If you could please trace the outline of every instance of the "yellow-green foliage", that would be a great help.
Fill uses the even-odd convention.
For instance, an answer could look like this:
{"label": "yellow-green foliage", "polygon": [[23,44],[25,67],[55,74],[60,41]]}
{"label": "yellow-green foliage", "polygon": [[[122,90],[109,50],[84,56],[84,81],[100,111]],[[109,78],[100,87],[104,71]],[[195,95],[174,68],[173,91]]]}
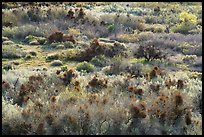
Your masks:
{"label": "yellow-green foliage", "polygon": [[118,36],[117,39],[118,41],[123,42],[133,42],[131,43],[136,42],[138,41],[138,39],[137,34],[122,34]]}
{"label": "yellow-green foliage", "polygon": [[83,62],[82,62],[78,64],[76,69],[79,71],[82,71],[83,70],[89,73],[89,72],[93,72],[94,68],[94,65],[91,64],[85,61]]}
{"label": "yellow-green foliage", "polygon": [[183,13],[180,13],[179,18],[180,16],[180,21],[181,19],[182,23],[190,23],[192,25],[196,25],[197,23],[197,17],[194,15],[190,13],[185,12],[181,12]]}
{"label": "yellow-green foliage", "polygon": [[68,31],[70,34],[75,35],[80,35],[80,30],[75,28],[69,28]]}
{"label": "yellow-green foliage", "polygon": [[190,33],[188,32],[196,28],[197,22],[197,17],[194,15],[190,13],[184,12],[183,12],[179,14],[179,16],[181,23],[177,24],[175,28],[174,26],[173,30],[172,28],[173,32],[178,33],[176,32],[187,34],[185,33]]}

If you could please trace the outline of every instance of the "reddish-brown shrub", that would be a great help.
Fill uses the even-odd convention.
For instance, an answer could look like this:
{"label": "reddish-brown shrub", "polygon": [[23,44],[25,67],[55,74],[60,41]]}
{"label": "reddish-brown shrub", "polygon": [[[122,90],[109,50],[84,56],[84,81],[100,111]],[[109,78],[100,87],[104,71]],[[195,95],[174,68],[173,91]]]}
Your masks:
{"label": "reddish-brown shrub", "polygon": [[63,39],[63,32],[59,31],[57,31],[53,33],[48,37],[48,39],[50,43],[55,42],[61,42]]}

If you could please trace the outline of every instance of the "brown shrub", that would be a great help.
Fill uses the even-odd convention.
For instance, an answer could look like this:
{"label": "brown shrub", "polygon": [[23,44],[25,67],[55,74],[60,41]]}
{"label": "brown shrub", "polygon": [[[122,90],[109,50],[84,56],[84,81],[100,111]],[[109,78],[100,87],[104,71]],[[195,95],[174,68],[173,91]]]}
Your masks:
{"label": "brown shrub", "polygon": [[168,79],[170,80],[166,80],[165,83],[165,85],[169,90],[171,86],[175,86],[176,85],[176,81],[174,80]]}
{"label": "brown shrub", "polygon": [[99,79],[97,75],[96,75],[90,80],[92,81],[89,81],[88,85],[92,87],[107,87],[107,82],[109,82],[105,79]]}
{"label": "brown shrub", "polygon": [[69,69],[71,70],[66,71],[63,76],[64,77],[59,78],[62,80],[63,80],[64,83],[67,87],[68,83],[69,85],[73,77],[76,77],[76,74],[75,74],[73,69]]}
{"label": "brown shrub", "polygon": [[176,92],[174,96],[175,102],[176,107],[177,106],[181,106],[183,103],[183,99],[182,95],[178,92]]}
{"label": "brown shrub", "polygon": [[59,31],[57,31],[53,33],[48,37],[48,39],[50,43],[55,42],[61,42],[63,39],[63,32]]}
{"label": "brown shrub", "polygon": [[182,80],[178,80],[177,83],[177,89],[183,89],[184,87],[184,81]]}
{"label": "brown shrub", "polygon": [[67,17],[70,19],[74,19],[75,17],[74,18],[74,13],[71,8],[68,12]]}
{"label": "brown shrub", "polygon": [[150,79],[152,79],[160,75],[160,76],[164,76],[165,74],[165,72],[161,71],[161,69],[156,66],[155,66],[152,71],[151,71],[149,75],[150,77]]}

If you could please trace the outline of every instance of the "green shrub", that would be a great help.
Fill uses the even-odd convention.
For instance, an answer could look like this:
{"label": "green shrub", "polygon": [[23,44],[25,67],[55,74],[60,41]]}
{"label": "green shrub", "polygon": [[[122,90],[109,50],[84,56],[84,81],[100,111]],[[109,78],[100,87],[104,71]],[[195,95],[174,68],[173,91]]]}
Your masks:
{"label": "green shrub", "polygon": [[24,56],[25,56],[25,52],[23,51],[15,45],[3,45],[2,50],[2,58],[7,58],[11,59],[14,58],[12,59],[20,58]]}
{"label": "green shrub", "polygon": [[38,40],[39,44],[45,44],[46,40],[46,38],[42,37],[38,37],[37,42]]}
{"label": "green shrub", "polygon": [[46,61],[58,60],[59,58],[59,54],[51,54],[46,57]]}
{"label": "green shrub", "polygon": [[68,70],[67,66],[62,66],[61,69],[61,71],[67,71]]}
{"label": "green shrub", "polygon": [[62,61],[58,60],[55,60],[51,62],[51,66],[62,66],[63,65]]}
{"label": "green shrub", "polygon": [[91,58],[93,59],[89,62],[95,66],[102,67],[104,67],[106,63],[106,60],[104,55],[99,55],[101,56],[97,56],[93,58]]}
{"label": "green shrub", "polygon": [[177,24],[174,28],[173,26],[172,30],[175,34],[176,33],[188,34],[189,32],[190,31],[196,28],[197,22],[197,17],[195,15],[185,12],[181,12],[183,13],[179,13],[181,14],[179,15],[181,23]]}
{"label": "green shrub", "polygon": [[68,49],[65,53],[65,60],[76,60],[79,56],[79,55],[81,52],[81,50],[77,49]]}
{"label": "green shrub", "polygon": [[74,44],[72,42],[68,41],[64,42],[65,49],[66,48],[74,48]]}
{"label": "green shrub", "polygon": [[78,64],[76,70],[80,71],[84,70],[89,73],[89,72],[93,72],[94,68],[94,65],[91,64],[85,61],[83,62]]}
{"label": "green shrub", "polygon": [[37,26],[36,26],[29,24],[25,24],[27,25],[24,25],[16,27],[17,26],[10,28],[12,27],[7,27],[3,28],[2,33],[3,36],[10,38],[21,40],[25,39],[25,37],[27,37],[29,35],[40,36],[38,37],[43,36],[44,36],[44,31],[43,33],[42,29]]}
{"label": "green shrub", "polygon": [[116,25],[114,24],[112,24],[107,27],[107,28],[109,32],[113,32],[116,28]]}
{"label": "green shrub", "polygon": [[162,26],[164,25],[159,24],[156,24],[152,25],[148,25],[150,26],[146,25],[147,27],[146,26],[145,31],[150,31],[156,33],[161,33],[165,31],[166,27]]}
{"label": "green shrub", "polygon": [[45,44],[46,40],[46,38],[42,37],[32,36],[34,35],[29,35],[25,37],[25,42],[32,44],[30,43],[34,42],[38,42],[40,44]]}

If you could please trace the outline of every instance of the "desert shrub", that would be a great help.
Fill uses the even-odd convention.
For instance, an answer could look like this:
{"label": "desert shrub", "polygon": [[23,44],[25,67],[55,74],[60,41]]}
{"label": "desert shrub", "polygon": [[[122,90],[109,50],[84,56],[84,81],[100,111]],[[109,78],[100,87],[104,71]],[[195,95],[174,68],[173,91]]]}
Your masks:
{"label": "desert shrub", "polygon": [[46,61],[50,61],[57,60],[60,58],[60,55],[57,53],[53,54],[51,54],[46,57]]}
{"label": "desert shrub", "polygon": [[109,80],[100,78],[96,75],[88,82],[88,86],[90,87],[103,88],[107,88],[108,81]]}
{"label": "desert shrub", "polygon": [[30,44],[32,44],[32,42],[38,42],[40,44],[45,44],[46,40],[46,38],[42,37],[32,36],[34,35],[30,35],[26,36],[24,41]]}
{"label": "desert shrub", "polygon": [[3,45],[2,50],[2,57],[5,58],[12,58],[10,59],[15,58],[20,58],[25,56],[26,54],[26,52],[22,51],[20,48],[15,45]]}
{"label": "desert shrub", "polygon": [[111,49],[109,51],[105,52],[105,55],[109,57],[112,57],[116,55],[121,55],[126,56],[126,52],[125,54],[126,50],[127,50],[125,45],[121,43],[116,41],[116,43],[115,41],[112,47],[108,47]]}
{"label": "desert shrub", "polygon": [[76,60],[77,61],[80,56],[81,50],[77,49],[69,49],[65,51],[64,59],[67,61],[68,60]]}
{"label": "desert shrub", "polygon": [[107,57],[106,59],[104,55],[100,55],[98,56],[97,56],[91,59],[90,63],[94,65],[94,66],[103,67],[106,65],[107,59]]}
{"label": "desert shrub", "polygon": [[19,20],[18,21],[18,17],[11,13],[13,12],[10,11],[6,12],[2,15],[2,17],[3,21],[2,19],[2,25],[6,27],[12,27],[16,26]]}
{"label": "desert shrub", "polygon": [[156,33],[163,33],[165,30],[167,28],[160,24],[156,24],[152,25],[146,26],[145,31],[150,31]]}
{"label": "desert shrub", "polygon": [[35,22],[40,22],[42,20],[42,16],[40,15],[43,15],[38,13],[42,12],[40,8],[37,8],[36,7],[28,9],[27,14],[30,21]]}
{"label": "desert shrub", "polygon": [[72,41],[70,42],[75,43],[76,42],[73,36],[74,35],[69,35],[62,33],[64,32],[58,31],[54,31],[53,33],[48,36],[48,41],[49,43],[56,42],[61,42],[64,41],[62,42],[68,41]]}
{"label": "desert shrub", "polygon": [[196,55],[186,55],[185,57],[184,55],[183,62],[186,63],[191,63],[196,62],[194,61],[198,58],[197,57]]}
{"label": "desert shrub", "polygon": [[14,33],[14,29],[13,29],[10,27],[5,27],[4,29],[3,27],[2,34],[4,36],[10,38],[12,38]]}
{"label": "desert shrub", "polygon": [[[89,63],[100,65],[102,60],[108,59],[107,66],[103,68],[98,68],[99,71],[95,74],[91,73],[88,74],[75,71],[64,66],[56,67],[60,69],[56,73],[56,68],[37,68],[29,67],[24,69],[20,68],[18,69],[8,66],[7,71],[3,68],[8,59],[3,59],[2,76],[2,135],[8,135],[12,134],[27,135],[46,134],[65,135],[125,135],[202,135],[202,73],[198,74],[184,71],[176,71],[177,68],[173,67],[173,72],[170,67],[167,68],[168,75],[161,76],[162,70],[162,65],[166,60],[156,60],[148,61],[144,58],[123,58],[126,56],[116,56],[122,53],[128,48],[130,52],[141,44],[146,41],[162,49],[169,47],[168,51],[172,51],[173,55],[178,51],[188,55],[202,55],[202,38],[202,33],[194,35],[184,35],[177,33],[148,34],[143,32],[139,34],[141,42],[137,44],[127,43],[127,47],[119,43],[113,44],[114,42],[95,41],[95,44],[82,44],[73,49],[67,49],[68,55],[64,49],[57,60],[62,58],[76,60],[91,60]],[[189,2],[191,3],[159,3],[160,10],[157,10],[158,3],[148,3],[144,2],[130,3],[120,3],[110,2],[102,4],[98,3],[69,2],[65,3],[53,2],[49,3],[41,2],[30,2],[26,3],[10,2],[2,3],[3,11],[14,7],[20,10],[22,9],[26,12],[32,6],[34,10],[38,7],[43,14],[48,14],[48,16],[34,15],[32,21],[24,22],[20,17],[21,23],[32,23],[33,26],[37,26],[39,33],[43,34],[50,29],[53,30],[53,26],[58,27],[62,30],[66,30],[67,26],[72,27],[77,25],[81,25],[81,21],[65,20],[64,18],[70,8],[74,8],[77,17],[77,8],[83,7],[86,14],[84,18],[91,15],[90,22],[95,21],[95,25],[90,23],[84,24],[82,32],[91,32],[93,38],[97,37],[108,32],[106,26],[115,23],[120,24],[118,30],[129,27],[132,29],[137,29],[137,22],[127,22],[128,17],[135,21],[137,17],[125,14],[128,13],[143,17],[145,15],[154,18],[157,23],[160,22],[173,26],[177,20],[177,13],[184,11],[188,11],[201,18],[202,12],[202,8],[201,3]],[[22,52],[24,48],[19,49],[13,44],[2,43],[3,52],[8,51],[16,54]],[[186,56],[189,63],[193,65],[195,63],[202,66],[202,56],[195,61],[190,57]],[[100,69],[105,70],[116,75],[101,75]],[[175,49],[183,42],[189,43],[189,45]],[[33,23],[36,21],[49,21],[42,23],[47,26],[42,28],[41,23]],[[157,62],[159,67],[152,68],[153,62]],[[95,8],[96,12],[89,14],[91,8]],[[103,19],[105,23],[104,26],[98,26]],[[114,14],[105,14],[101,11],[110,12]],[[96,88],[97,93],[89,92],[91,88],[93,92]],[[119,13],[118,21],[115,20],[117,16],[116,12]],[[9,37],[13,39],[13,31]],[[158,12],[157,16],[151,16]],[[88,42],[86,38],[82,40]],[[41,47],[49,47],[49,45]],[[100,59],[102,55],[104,59]],[[110,36],[106,34],[105,37]],[[36,36],[32,33],[29,34]]]}
{"label": "desert shrub", "polygon": [[104,55],[108,57],[112,57],[116,55],[125,55],[123,56],[127,55],[125,53],[126,49],[125,45],[118,42],[114,42],[113,44],[103,43],[99,43],[99,39],[94,39],[90,44],[90,46],[86,48],[84,49],[86,50],[81,51],[77,60],[80,61],[89,61],[94,57],[98,55],[104,54]]}
{"label": "desert shrub", "polygon": [[45,44],[46,42],[46,38],[42,37],[38,37],[37,40],[39,43],[40,44]]}
{"label": "desert shrub", "polygon": [[57,31],[55,32],[53,32],[52,35],[51,33],[49,37],[48,35],[48,39],[50,43],[55,42],[61,42],[63,39],[63,32]]}
{"label": "desert shrub", "polygon": [[88,28],[86,30],[82,32],[82,33],[88,37],[89,39],[93,39],[97,37],[98,39],[100,36],[100,34],[96,31],[95,27],[89,26],[85,27]]}
{"label": "desert shrub", "polygon": [[157,48],[153,45],[149,45],[143,46],[141,45],[138,49],[136,53],[134,53],[135,57],[142,58],[140,57],[144,57],[147,61],[150,61],[156,59],[164,59],[166,55],[163,53],[162,52],[159,48]]}
{"label": "desert shrub", "polygon": [[72,42],[68,41],[67,41],[63,43],[66,49],[67,48],[74,48],[74,44]]}
{"label": "desert shrub", "polygon": [[202,46],[200,45],[195,44],[187,42],[181,42],[178,46],[177,48],[176,46],[177,51],[179,51],[183,53],[185,55],[194,55],[201,56],[202,54]]}
{"label": "desert shrub", "polygon": [[129,68],[128,72],[132,75],[134,75],[136,77],[142,77],[144,75],[143,72],[144,74],[143,69],[144,65],[141,63],[132,63],[130,67]]}
{"label": "desert shrub", "polygon": [[129,43],[129,42],[133,43],[138,41],[138,38],[137,34],[121,34],[117,36],[116,40],[120,42],[125,42]]}
{"label": "desert shrub", "polygon": [[114,56],[110,61],[110,69],[106,71],[106,74],[111,75],[117,75],[121,73],[125,73],[129,71],[130,65],[131,65],[130,62],[127,61],[127,59],[123,59],[122,56],[118,55],[119,56]]}
{"label": "desert shrub", "polygon": [[147,16],[143,17],[145,18],[145,23],[150,24],[152,24],[157,23],[157,19],[156,16]]}
{"label": "desert shrub", "polygon": [[181,12],[183,13],[179,13],[181,14],[179,15],[181,23],[176,25],[176,27],[172,28],[172,30],[175,34],[176,33],[188,34],[190,30],[194,29],[196,27],[197,23],[197,17],[194,15],[190,13],[185,12]]}
{"label": "desert shrub", "polygon": [[62,66],[63,65],[62,61],[58,60],[55,60],[51,62],[51,66]]}
{"label": "desert shrub", "polygon": [[143,41],[148,40],[153,38],[154,34],[155,33],[149,32],[142,32],[138,34],[138,37],[139,41]]}
{"label": "desert shrub", "polygon": [[61,69],[61,71],[67,71],[68,70],[67,66],[62,66]]}
{"label": "desert shrub", "polygon": [[112,25],[107,26],[107,28],[109,32],[110,33],[111,33],[116,29],[116,25],[114,24],[110,24]]}
{"label": "desert shrub", "polygon": [[100,46],[98,39],[94,39],[90,44],[90,46],[86,48],[82,51],[81,52],[78,57],[77,60],[82,61],[90,61],[93,57],[102,53],[103,53],[103,48],[104,47]]}
{"label": "desert shrub", "polygon": [[69,28],[68,32],[70,33],[68,34],[75,35],[76,36],[81,34],[79,29],[75,28]]}
{"label": "desert shrub", "polygon": [[82,62],[77,65],[76,70],[81,71],[83,70],[87,72],[87,73],[95,71],[94,70],[94,66],[91,64],[85,61],[83,62]]}
{"label": "desert shrub", "polygon": [[17,8],[18,6],[18,4],[14,2],[6,3],[7,2],[2,2],[2,8],[4,9],[8,9]]}
{"label": "desert shrub", "polygon": [[63,42],[68,41],[72,42],[74,45],[76,42],[76,41],[73,35],[70,35],[64,34],[62,40]]}
{"label": "desert shrub", "polygon": [[13,28],[7,27],[3,28],[2,35],[7,37],[10,38],[23,40],[26,36],[30,35],[39,36],[43,36],[44,34],[44,32],[40,30],[40,28],[36,26],[29,24],[25,24],[27,25],[23,25],[18,27],[11,27]]}
{"label": "desert shrub", "polygon": [[[187,82],[187,87],[183,86],[185,90],[172,88],[169,89],[163,88],[163,81],[159,82],[158,79],[147,81],[142,78],[136,78],[132,79],[125,76],[110,76],[107,81],[103,76],[97,75],[89,77],[85,76],[80,76],[75,82],[73,69],[64,73],[62,79],[62,84],[58,77],[58,76],[53,73],[48,72],[46,77],[32,76],[28,78],[24,84],[16,84],[23,87],[17,89],[18,95],[22,97],[17,99],[18,103],[11,103],[4,93],[2,97],[2,130],[3,134],[88,134],[149,134],[202,134],[202,117],[200,114],[200,109],[202,109],[200,100],[201,100],[202,81],[197,79],[192,79],[186,78]],[[7,83],[13,83],[9,74],[16,72],[12,70],[13,72],[7,71],[9,72],[3,74],[2,88],[9,90]],[[97,93],[88,92],[82,85],[87,85],[87,83],[90,87],[99,89]],[[121,91],[116,85],[122,85],[126,82],[128,85]],[[152,88],[156,88],[160,85],[159,89],[149,90],[150,84]],[[172,75],[176,80],[178,75],[173,73]],[[28,98],[30,95],[33,101],[32,103]],[[188,128],[184,131],[180,126]],[[31,94],[25,91],[30,89]],[[58,105],[57,110],[52,108]],[[63,85],[62,89],[57,86]],[[36,121],[36,125],[31,124]],[[88,82],[82,83],[87,80],[88,78]],[[151,126],[156,124],[159,126]],[[59,130],[63,128],[66,130]],[[195,129],[193,132],[191,128]],[[19,129],[20,126],[23,130]],[[39,86],[36,86],[38,82]],[[72,83],[74,84],[72,88]],[[192,90],[194,91],[192,95]]]}
{"label": "desert shrub", "polygon": [[[65,74],[64,72],[63,77],[60,78],[63,82],[65,85],[66,87],[69,83],[70,85],[70,83],[74,77],[75,78],[77,76],[73,69],[68,69],[70,70],[65,70]],[[63,71],[62,68],[61,71]]]}

